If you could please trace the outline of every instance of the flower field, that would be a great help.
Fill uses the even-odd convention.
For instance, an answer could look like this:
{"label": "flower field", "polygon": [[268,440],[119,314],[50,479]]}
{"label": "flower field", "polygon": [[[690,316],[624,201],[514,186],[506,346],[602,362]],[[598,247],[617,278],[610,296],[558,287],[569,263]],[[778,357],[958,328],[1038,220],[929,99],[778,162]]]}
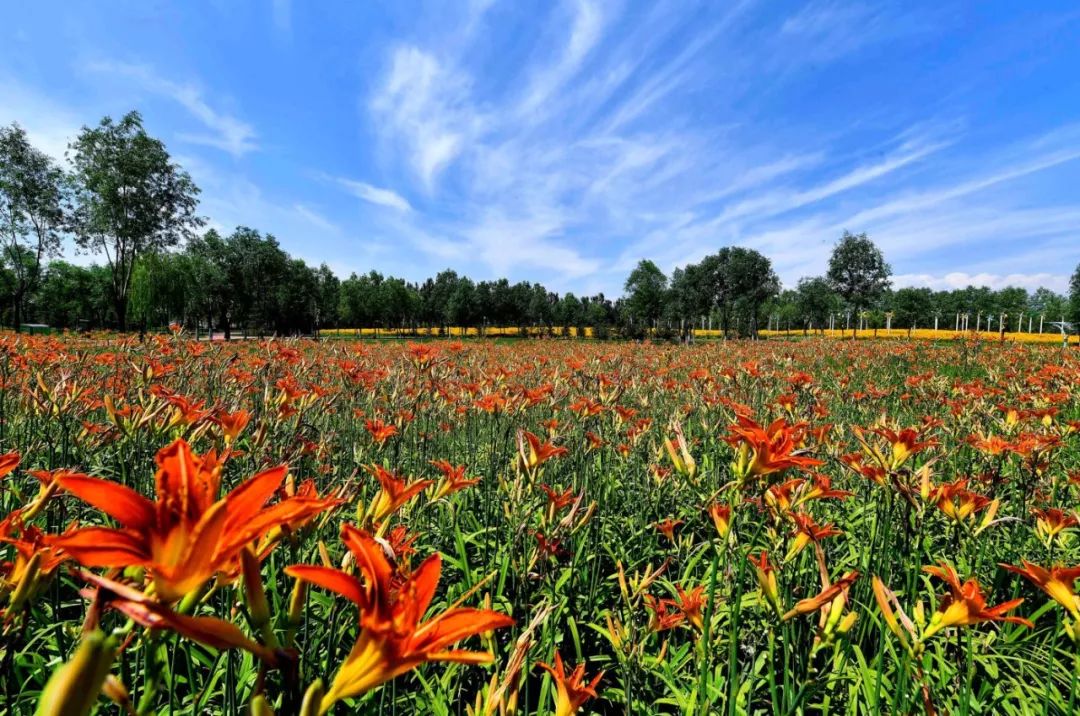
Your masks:
{"label": "flower field", "polygon": [[545,340],[515,342],[194,341],[180,333],[146,339],[85,336],[0,337],[0,713],[451,714],[1001,714],[1070,713],[1079,699],[1080,620],[1077,492],[1080,487],[1080,355],[1060,347],[1014,342],[781,340],[665,345]]}

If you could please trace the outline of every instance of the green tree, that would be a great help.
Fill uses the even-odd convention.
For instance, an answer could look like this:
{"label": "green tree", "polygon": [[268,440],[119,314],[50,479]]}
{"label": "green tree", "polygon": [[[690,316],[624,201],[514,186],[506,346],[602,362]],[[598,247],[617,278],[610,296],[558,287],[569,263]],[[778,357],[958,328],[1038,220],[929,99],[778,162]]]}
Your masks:
{"label": "green tree", "polygon": [[805,330],[816,326],[822,333],[829,324],[829,317],[840,308],[840,299],[833,289],[829,281],[823,277],[801,278],[796,289],[794,300],[796,310]]}
{"label": "green tree", "polygon": [[[864,233],[855,235],[846,230],[832,252],[828,265],[827,278],[835,291],[841,296],[853,313],[852,318],[856,318],[860,312],[870,307],[890,286],[891,267],[885,261],[882,252]],[[851,324],[857,327],[857,319]]]}
{"label": "green tree", "polygon": [[1070,283],[1069,312],[1069,318],[1075,325],[1080,325],[1080,265],[1079,263],[1071,278]]}
{"label": "green tree", "polygon": [[31,145],[24,130],[16,124],[0,129],[0,246],[3,252],[3,261],[10,273],[11,284],[9,292],[12,308],[12,323],[16,332],[21,330],[24,302],[40,281],[43,259],[59,255],[63,220],[64,174],[48,156]]}
{"label": "green tree", "polygon": [[626,308],[633,319],[650,326],[663,315],[667,294],[667,278],[655,263],[649,260],[641,260],[626,280],[624,288],[627,294]]}
{"label": "green tree", "polygon": [[127,330],[128,295],[137,259],[145,253],[166,250],[189,238],[202,221],[196,214],[198,189],[188,174],[172,161],[163,143],[145,133],[140,113],[130,112],[117,123],[107,116],[94,128],[84,127],[70,146],[75,205],[68,222],[79,246],[94,253],[104,253],[111,273],[111,296],[120,330]]}
{"label": "green tree", "polygon": [[316,305],[315,327],[316,331],[326,326],[336,326],[339,319],[338,314],[338,309],[340,298],[341,282],[328,266],[323,262],[317,271],[318,291],[318,299]]}
{"label": "green tree", "polygon": [[927,325],[934,311],[934,298],[932,290],[928,288],[920,288],[906,287],[898,290],[892,295],[891,308],[894,315],[892,322],[893,327],[911,329],[916,328],[920,321]]}
{"label": "green tree", "polygon": [[756,337],[761,311],[766,302],[778,294],[780,287],[779,280],[773,271],[769,259],[755,250],[742,247],[732,247],[728,250],[724,270],[726,277],[725,283],[730,291],[733,311],[741,318],[738,331],[745,336]]}

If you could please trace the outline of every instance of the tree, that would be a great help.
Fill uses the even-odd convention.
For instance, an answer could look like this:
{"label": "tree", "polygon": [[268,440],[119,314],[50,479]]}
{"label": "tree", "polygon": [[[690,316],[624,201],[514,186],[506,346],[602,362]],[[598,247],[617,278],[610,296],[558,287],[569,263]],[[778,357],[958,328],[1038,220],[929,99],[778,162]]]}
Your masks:
{"label": "tree", "polygon": [[139,112],[130,112],[117,123],[107,116],[94,128],[84,127],[69,148],[69,157],[72,165],[75,206],[68,222],[79,246],[94,253],[104,253],[111,273],[111,296],[120,330],[126,330],[128,295],[137,259],[146,252],[165,251],[191,236],[203,222],[196,214],[198,189],[188,174],[172,161],[163,143],[145,133]]}
{"label": "tree", "polygon": [[109,294],[110,278],[108,268],[97,266],[84,267],[57,260],[50,263],[45,270],[37,298],[37,311],[39,318],[51,326],[72,328],[104,326],[111,317],[111,302]]}
{"label": "tree", "polygon": [[633,319],[650,325],[662,315],[665,305],[667,289],[667,277],[651,260],[641,260],[626,280],[624,290],[628,293],[626,307]]}
{"label": "tree", "polygon": [[315,327],[316,333],[321,327],[337,325],[338,317],[338,309],[340,298],[340,281],[328,266],[323,262],[317,271],[318,289],[318,299],[316,304]]}
{"label": "tree", "polygon": [[48,156],[31,145],[24,130],[15,123],[0,130],[0,239],[4,261],[11,273],[12,324],[16,332],[21,330],[23,306],[28,293],[36,287],[41,275],[43,259],[59,255],[61,232],[64,216],[62,207],[64,179],[63,173]]}
{"label": "tree", "polygon": [[189,294],[188,309],[197,319],[206,318],[208,331],[213,332],[215,320],[224,331],[227,341],[231,336],[231,323],[234,318],[240,291],[238,258],[224,238],[212,228],[204,235],[190,241],[186,250],[192,282]]}
{"label": "tree", "polygon": [[796,291],[794,302],[798,314],[803,322],[804,330],[816,326],[821,332],[828,326],[829,318],[839,307],[839,298],[833,290],[829,281],[822,277],[800,278]]}
{"label": "tree", "polygon": [[1070,284],[1069,313],[1069,319],[1076,325],[1080,325],[1080,265],[1079,263],[1071,279]]}
{"label": "tree", "polygon": [[1043,317],[1048,320],[1061,320],[1068,312],[1068,299],[1061,295],[1049,289],[1042,287],[1034,292],[1029,301],[1029,311],[1036,317]]}
{"label": "tree", "polygon": [[910,330],[916,327],[919,320],[927,321],[934,311],[934,298],[932,290],[928,288],[920,288],[906,287],[898,290],[892,295],[893,326],[900,328],[906,328]]}
{"label": "tree", "polygon": [[741,334],[752,337],[757,337],[758,319],[763,305],[779,293],[779,280],[773,271],[769,259],[755,250],[741,247],[732,247],[728,250],[724,270],[726,277],[725,283],[729,290],[732,301],[732,307],[738,314],[746,319],[745,324],[740,322]]}
{"label": "tree", "polygon": [[[843,298],[856,317],[864,309],[868,308],[890,285],[891,267],[885,262],[882,252],[865,234],[854,235],[846,230],[832,252],[828,265],[827,278],[835,291]],[[857,327],[857,320],[853,325]]]}

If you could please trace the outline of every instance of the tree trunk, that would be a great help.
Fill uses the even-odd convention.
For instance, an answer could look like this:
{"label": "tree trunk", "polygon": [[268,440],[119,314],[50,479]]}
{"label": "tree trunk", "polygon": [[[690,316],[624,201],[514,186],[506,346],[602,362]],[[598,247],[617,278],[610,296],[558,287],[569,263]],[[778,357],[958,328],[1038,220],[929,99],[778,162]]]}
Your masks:
{"label": "tree trunk", "polygon": [[121,333],[127,332],[127,315],[128,301],[127,296],[114,296],[114,309],[116,313],[118,329]]}
{"label": "tree trunk", "polygon": [[13,318],[13,328],[16,333],[21,333],[22,317],[21,309],[22,297],[21,292],[16,292],[13,297],[13,310],[12,314]]}

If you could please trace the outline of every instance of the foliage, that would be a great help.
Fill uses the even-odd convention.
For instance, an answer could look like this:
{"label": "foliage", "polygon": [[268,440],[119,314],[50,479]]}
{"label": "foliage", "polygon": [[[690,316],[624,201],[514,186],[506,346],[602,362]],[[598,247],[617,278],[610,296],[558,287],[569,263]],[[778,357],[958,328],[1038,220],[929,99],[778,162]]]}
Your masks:
{"label": "foliage", "polygon": [[10,288],[5,292],[10,294],[12,309],[12,324],[17,333],[21,328],[24,303],[40,280],[43,260],[59,254],[63,220],[64,181],[63,173],[48,156],[31,145],[24,130],[16,124],[0,129],[0,246],[4,265],[10,273]]}
{"label": "foliage", "polygon": [[186,172],[172,161],[162,142],[148,135],[137,112],[129,112],[118,123],[106,116],[95,128],[85,127],[70,146],[74,205],[69,215],[69,228],[82,248],[105,256],[112,275],[112,299],[121,330],[126,329],[128,294],[138,258],[146,253],[162,251],[177,245],[202,223],[196,214],[198,189]]}
{"label": "foliage", "polygon": [[99,690],[125,713],[505,713],[733,714],[738,713],[1067,713],[1075,709],[1080,606],[1073,587],[1080,551],[1075,510],[1080,473],[1080,363],[1072,351],[998,343],[766,341],[692,346],[576,342],[372,344],[299,340],[197,343],[179,332],[142,341],[116,336],[0,337],[0,580],[0,702],[10,714],[91,707]]}
{"label": "foliage", "polygon": [[879,248],[869,239],[865,233],[857,235],[845,231],[835,247],[829,261],[827,277],[834,289],[845,301],[856,315],[867,308],[888,289],[891,270]]}

